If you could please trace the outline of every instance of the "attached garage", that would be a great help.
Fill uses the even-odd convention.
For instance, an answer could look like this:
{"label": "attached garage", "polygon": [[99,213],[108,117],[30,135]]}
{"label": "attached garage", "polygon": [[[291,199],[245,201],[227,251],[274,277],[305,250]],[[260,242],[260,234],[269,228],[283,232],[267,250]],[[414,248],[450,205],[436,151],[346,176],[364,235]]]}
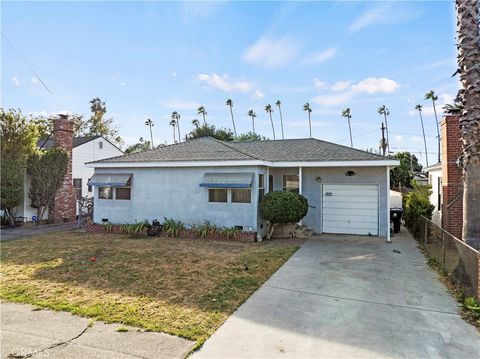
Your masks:
{"label": "attached garage", "polygon": [[379,231],[379,192],[378,185],[334,185],[324,184],[322,187],[322,223],[323,233],[378,235]]}

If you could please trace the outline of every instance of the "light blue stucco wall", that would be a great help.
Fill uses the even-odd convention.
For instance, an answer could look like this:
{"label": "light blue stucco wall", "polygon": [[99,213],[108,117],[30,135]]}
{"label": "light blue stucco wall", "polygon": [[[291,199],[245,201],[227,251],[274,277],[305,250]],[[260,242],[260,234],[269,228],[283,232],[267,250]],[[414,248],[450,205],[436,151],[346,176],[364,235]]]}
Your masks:
{"label": "light blue stucco wall", "polygon": [[[168,168],[96,169],[94,173],[132,173],[131,200],[107,200],[98,198],[98,188],[95,189],[94,222],[101,223],[103,219],[107,219],[111,223],[132,223],[137,221],[158,219],[162,222],[164,217],[180,220],[187,224],[200,224],[207,220],[219,226],[243,226],[245,230],[251,230],[256,231],[257,225],[258,191],[258,167],[201,167],[197,168]],[[251,203],[208,203],[208,189],[199,186],[206,172],[250,172],[255,173],[252,185]]]}

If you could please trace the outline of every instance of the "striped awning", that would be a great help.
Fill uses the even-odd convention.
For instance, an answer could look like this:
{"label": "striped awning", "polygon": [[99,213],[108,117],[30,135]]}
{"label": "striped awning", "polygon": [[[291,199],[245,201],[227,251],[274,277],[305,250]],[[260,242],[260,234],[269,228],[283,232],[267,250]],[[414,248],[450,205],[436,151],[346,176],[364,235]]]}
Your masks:
{"label": "striped awning", "polygon": [[205,173],[202,184],[201,182],[199,187],[214,188],[250,188],[252,184],[252,181],[254,173],[227,173],[223,172],[221,173]]}
{"label": "striped awning", "polygon": [[116,187],[121,187],[130,185],[131,181],[132,174],[127,173],[127,174],[122,173],[120,174],[94,174],[92,178],[88,181],[88,185],[93,186]]}

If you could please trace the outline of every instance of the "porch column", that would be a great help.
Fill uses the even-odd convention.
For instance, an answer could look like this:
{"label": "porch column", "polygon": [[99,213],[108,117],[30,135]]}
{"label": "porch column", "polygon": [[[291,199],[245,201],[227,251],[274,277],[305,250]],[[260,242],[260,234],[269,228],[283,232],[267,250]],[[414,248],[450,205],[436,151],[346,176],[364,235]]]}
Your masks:
{"label": "porch column", "polygon": [[303,168],[301,167],[299,167],[299,175],[298,173],[299,179],[299,194],[302,194],[302,182],[303,172]]}
{"label": "porch column", "polygon": [[386,166],[387,188],[387,206],[386,210],[387,216],[387,242],[389,243],[391,242],[390,233],[390,171],[389,173],[390,169],[389,166]]}
{"label": "porch column", "polygon": [[270,174],[269,167],[267,167],[266,170],[266,175],[264,179],[264,190],[265,194],[268,193],[269,193],[269,178]]}

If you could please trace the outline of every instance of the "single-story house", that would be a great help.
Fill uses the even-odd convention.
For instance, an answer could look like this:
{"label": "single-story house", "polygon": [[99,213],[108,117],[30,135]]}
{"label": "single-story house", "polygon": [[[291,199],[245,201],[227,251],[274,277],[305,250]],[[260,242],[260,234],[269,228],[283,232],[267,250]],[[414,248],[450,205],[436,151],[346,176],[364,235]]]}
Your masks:
{"label": "single-story house", "polygon": [[302,223],[317,233],[339,233],[381,236],[389,236],[389,170],[399,162],[375,154],[312,138],[242,142],[225,142],[208,137],[204,137],[147,151],[87,163],[96,170],[89,184],[94,186],[94,223],[132,223],[136,221],[170,218],[189,224],[199,224],[207,220],[219,226],[236,226],[242,230],[256,232],[261,236],[265,236],[266,224],[260,215],[259,204],[265,193],[276,190],[295,191],[305,196],[309,202],[309,210]]}

